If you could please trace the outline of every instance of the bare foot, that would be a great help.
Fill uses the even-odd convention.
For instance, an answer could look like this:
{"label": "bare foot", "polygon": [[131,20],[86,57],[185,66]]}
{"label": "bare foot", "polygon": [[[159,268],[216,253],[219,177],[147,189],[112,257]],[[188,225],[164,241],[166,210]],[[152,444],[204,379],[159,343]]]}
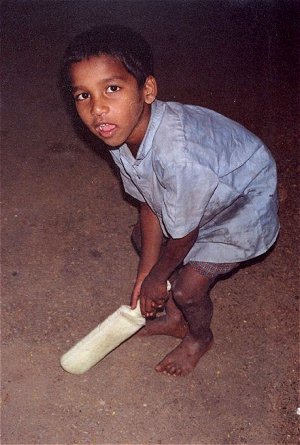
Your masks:
{"label": "bare foot", "polygon": [[189,374],[196,366],[201,357],[209,350],[213,342],[213,338],[211,333],[211,338],[206,342],[196,340],[190,336],[186,336],[179,345],[164,358],[155,368],[157,372],[160,372],[174,376],[185,376]]}
{"label": "bare foot", "polygon": [[146,325],[139,333],[140,336],[161,335],[167,335],[172,336],[178,338],[184,338],[188,332],[188,328],[186,323],[183,317],[178,319],[172,317],[172,318],[167,315],[163,315],[158,317],[153,320],[147,320]]}

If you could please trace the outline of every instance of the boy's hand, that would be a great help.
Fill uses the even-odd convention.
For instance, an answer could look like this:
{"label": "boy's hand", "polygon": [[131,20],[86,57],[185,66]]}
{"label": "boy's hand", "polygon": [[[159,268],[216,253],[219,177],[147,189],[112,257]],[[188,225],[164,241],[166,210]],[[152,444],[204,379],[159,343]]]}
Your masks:
{"label": "boy's hand", "polygon": [[155,316],[157,310],[163,307],[168,299],[167,282],[160,282],[148,275],[141,284],[139,296],[140,300],[140,306],[142,315],[146,317],[151,317]]}
{"label": "boy's hand", "polygon": [[137,303],[139,299],[140,294],[140,290],[145,276],[140,276],[138,277],[137,277],[131,297],[131,304],[130,302],[131,309],[135,309],[137,307]]}

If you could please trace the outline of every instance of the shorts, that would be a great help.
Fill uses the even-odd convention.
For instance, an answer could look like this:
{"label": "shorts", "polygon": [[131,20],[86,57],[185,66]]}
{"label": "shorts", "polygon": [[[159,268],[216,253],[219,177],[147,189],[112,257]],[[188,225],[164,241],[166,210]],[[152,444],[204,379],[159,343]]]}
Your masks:
{"label": "shorts", "polygon": [[[190,261],[188,264],[195,270],[204,276],[212,280],[216,279],[219,275],[223,275],[228,273],[239,267],[240,263],[214,263],[195,261]],[[140,225],[138,222],[134,227],[132,232],[131,239],[134,247],[139,255],[141,251],[141,238]],[[164,237],[162,245],[166,245],[168,239]],[[178,267],[178,269],[182,267],[182,263]]]}
{"label": "shorts", "polygon": [[195,270],[201,274],[202,275],[210,279],[216,279],[219,275],[223,275],[233,271],[235,269],[241,264],[239,263],[214,263],[194,261],[190,261],[188,264]]}

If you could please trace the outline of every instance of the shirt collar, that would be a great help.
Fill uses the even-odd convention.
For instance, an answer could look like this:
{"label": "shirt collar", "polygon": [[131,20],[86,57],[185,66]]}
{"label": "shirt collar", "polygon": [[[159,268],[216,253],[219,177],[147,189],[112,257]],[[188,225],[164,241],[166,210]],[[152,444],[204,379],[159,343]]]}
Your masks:
{"label": "shirt collar", "polygon": [[164,111],[165,105],[163,101],[155,100],[151,106],[151,113],[149,123],[144,137],[141,143],[135,160],[126,144],[123,144],[120,148],[120,154],[126,157],[126,158],[131,157],[135,162],[139,162],[144,159],[151,148],[154,136],[160,124],[162,115]]}

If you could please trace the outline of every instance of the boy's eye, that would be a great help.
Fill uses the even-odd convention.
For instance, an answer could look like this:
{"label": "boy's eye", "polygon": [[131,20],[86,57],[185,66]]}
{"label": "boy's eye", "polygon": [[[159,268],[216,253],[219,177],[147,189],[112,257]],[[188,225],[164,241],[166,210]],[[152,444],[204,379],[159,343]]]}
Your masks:
{"label": "boy's eye", "polygon": [[81,93],[75,96],[75,100],[78,101],[82,101],[89,98],[89,93],[84,92],[82,93]]}
{"label": "boy's eye", "polygon": [[116,85],[112,85],[108,87],[107,88],[107,92],[110,93],[114,93],[120,90],[120,89],[121,88]]}

